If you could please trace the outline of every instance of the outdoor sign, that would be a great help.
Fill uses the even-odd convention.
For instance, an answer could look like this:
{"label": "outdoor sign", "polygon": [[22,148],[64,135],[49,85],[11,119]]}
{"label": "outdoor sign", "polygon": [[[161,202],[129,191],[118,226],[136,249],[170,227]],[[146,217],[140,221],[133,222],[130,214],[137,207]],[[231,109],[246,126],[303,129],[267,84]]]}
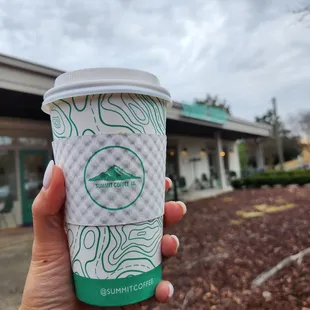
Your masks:
{"label": "outdoor sign", "polygon": [[203,120],[219,124],[223,124],[226,123],[227,119],[227,112],[219,108],[209,106],[195,103],[196,104],[182,104],[182,111],[181,115],[185,117],[186,117]]}

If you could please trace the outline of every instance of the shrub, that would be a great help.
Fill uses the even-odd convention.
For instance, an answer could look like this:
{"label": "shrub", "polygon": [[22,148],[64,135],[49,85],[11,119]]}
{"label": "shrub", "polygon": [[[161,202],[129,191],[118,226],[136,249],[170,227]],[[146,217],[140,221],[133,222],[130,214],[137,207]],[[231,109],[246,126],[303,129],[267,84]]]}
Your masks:
{"label": "shrub", "polygon": [[240,179],[235,179],[237,180],[233,180],[231,183],[232,187],[236,189],[241,189],[243,185],[242,180]]}
{"label": "shrub", "polygon": [[283,186],[286,186],[290,184],[297,184],[301,186],[310,183],[310,171],[298,170],[288,171],[266,172],[258,173],[245,178],[239,179],[232,181],[232,186],[236,189],[240,189],[243,185],[249,188],[257,188],[265,185],[272,186],[279,184]]}

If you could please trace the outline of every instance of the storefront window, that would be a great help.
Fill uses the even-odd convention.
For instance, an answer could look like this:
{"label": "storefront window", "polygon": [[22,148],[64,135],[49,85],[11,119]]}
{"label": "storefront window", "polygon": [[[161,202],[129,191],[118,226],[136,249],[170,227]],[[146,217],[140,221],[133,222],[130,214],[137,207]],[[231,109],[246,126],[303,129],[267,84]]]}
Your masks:
{"label": "storefront window", "polygon": [[27,200],[33,200],[40,190],[42,186],[42,182],[46,163],[44,155],[40,154],[25,154],[23,159],[24,167],[24,179],[23,183],[25,195]]}
{"label": "storefront window", "polygon": [[177,148],[175,147],[168,147],[167,151],[166,162],[166,175],[170,177],[171,178],[177,178],[178,176],[178,157]]}
{"label": "storefront window", "polygon": [[16,181],[15,160],[14,151],[0,151],[0,202],[1,202],[10,196],[13,200],[17,200],[17,190]]}
{"label": "storefront window", "polygon": [[45,147],[49,144],[48,143],[47,139],[41,138],[25,137],[21,137],[17,139],[20,145],[30,147]]}
{"label": "storefront window", "polygon": [[12,144],[13,140],[13,138],[6,136],[0,136],[0,146],[7,146]]}

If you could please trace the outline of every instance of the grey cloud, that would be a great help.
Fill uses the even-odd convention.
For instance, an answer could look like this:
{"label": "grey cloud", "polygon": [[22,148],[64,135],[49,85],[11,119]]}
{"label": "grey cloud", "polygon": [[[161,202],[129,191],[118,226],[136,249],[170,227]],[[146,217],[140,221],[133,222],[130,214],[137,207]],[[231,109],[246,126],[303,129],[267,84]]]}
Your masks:
{"label": "grey cloud", "polygon": [[[250,118],[266,109],[272,96],[278,96],[281,114],[286,115],[291,112],[291,102],[294,102],[295,109],[302,108],[310,100],[310,96],[306,86],[310,84],[310,43],[309,28],[298,22],[298,17],[288,12],[298,7],[289,0],[223,0],[171,1],[163,0],[151,1],[140,0],[98,1],[71,0],[63,1],[58,0],[42,1],[0,0],[0,52],[27,59],[64,70],[71,70],[91,66],[123,66],[148,70],[158,75],[177,101],[191,101],[208,93],[218,94],[220,98],[226,98],[234,114],[242,117]],[[299,5],[310,4],[309,0],[300,0]]]}

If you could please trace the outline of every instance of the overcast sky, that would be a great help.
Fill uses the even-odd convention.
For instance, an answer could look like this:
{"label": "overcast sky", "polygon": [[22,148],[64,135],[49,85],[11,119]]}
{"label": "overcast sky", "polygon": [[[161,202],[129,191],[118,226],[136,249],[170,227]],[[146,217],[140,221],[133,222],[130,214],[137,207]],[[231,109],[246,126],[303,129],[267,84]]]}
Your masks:
{"label": "overcast sky", "polygon": [[266,110],[270,105],[270,98],[275,95],[278,99],[280,113],[286,118],[298,109],[310,108],[310,18],[299,22],[297,15],[290,12],[310,4],[310,0],[177,0],[109,0],[47,0],[0,0],[0,52],[63,70],[71,70],[88,67],[105,66],[117,66],[143,69],[158,75],[163,85],[169,89],[174,99],[182,102],[191,102],[196,98],[202,98],[207,93],[216,95],[230,103],[234,115],[250,119]]}

